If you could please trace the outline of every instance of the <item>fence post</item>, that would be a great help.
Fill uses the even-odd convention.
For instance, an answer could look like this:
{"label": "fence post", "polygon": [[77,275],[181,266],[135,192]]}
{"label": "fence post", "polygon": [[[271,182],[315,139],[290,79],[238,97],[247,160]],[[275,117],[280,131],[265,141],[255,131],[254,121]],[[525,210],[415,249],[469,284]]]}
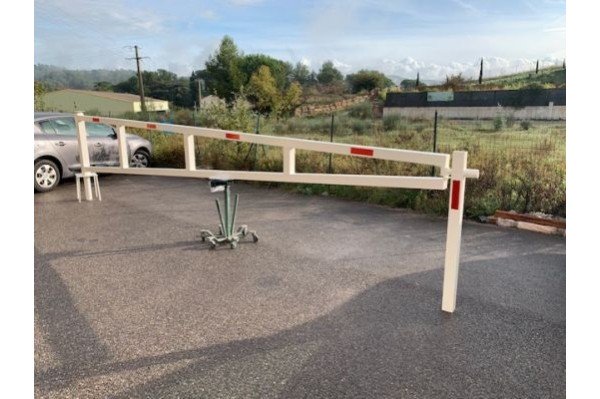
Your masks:
{"label": "fence post", "polygon": [[121,168],[129,168],[129,155],[127,147],[125,126],[119,125],[116,130],[117,134],[118,146],[120,165]]}
{"label": "fence post", "polygon": [[[86,175],[90,166],[89,151],[87,143],[87,133],[85,123],[85,121],[81,120],[77,120],[77,133],[79,148],[79,158],[81,167],[81,171],[84,176],[83,179],[84,185],[85,197],[88,202],[93,200],[92,194],[91,177],[87,176]],[[81,112],[77,112],[76,116],[82,116],[85,115]]]}
{"label": "fence post", "polygon": [[184,142],[185,162],[186,170],[191,171],[196,170],[195,149],[194,139],[194,135],[190,134],[184,134]]}
{"label": "fence post", "polygon": [[[437,152],[437,128],[438,116],[438,112],[436,109],[434,116],[434,121],[433,140],[433,153]],[[435,168],[433,165],[431,173],[431,177],[435,176]]]}
{"label": "fence post", "polygon": [[[258,152],[258,147],[259,146],[252,142],[251,147],[252,152],[253,150],[253,156],[252,167],[253,171],[256,167]],[[258,136],[260,129],[260,113],[257,113],[257,115],[255,132]]]}

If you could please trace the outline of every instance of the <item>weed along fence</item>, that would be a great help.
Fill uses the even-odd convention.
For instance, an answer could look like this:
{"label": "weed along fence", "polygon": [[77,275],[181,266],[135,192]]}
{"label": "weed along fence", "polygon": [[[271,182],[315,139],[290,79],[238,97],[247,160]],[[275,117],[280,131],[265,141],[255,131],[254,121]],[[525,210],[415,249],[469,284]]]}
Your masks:
{"label": "weed along fence", "polygon": [[[92,173],[101,173],[244,180],[251,181],[382,187],[435,190],[446,190],[450,185],[450,189],[442,304],[442,310],[452,313],[455,309],[466,178],[479,178],[479,170],[467,169],[467,151],[454,151],[452,155],[439,153],[352,145],[254,134],[205,128],[83,115],[79,112],[75,117],[86,200],[92,201]],[[279,172],[196,169],[194,142],[196,137],[200,137],[261,145],[281,147],[283,154],[283,170]],[[426,165],[436,167],[438,171],[438,176],[400,176],[296,173],[295,164],[296,150],[304,150]],[[128,151],[126,141],[126,127],[161,131],[182,134],[185,154],[185,169],[168,168],[130,168]],[[88,150],[85,122],[110,124],[116,127],[119,152],[119,166],[110,167],[102,166],[91,166]]]}

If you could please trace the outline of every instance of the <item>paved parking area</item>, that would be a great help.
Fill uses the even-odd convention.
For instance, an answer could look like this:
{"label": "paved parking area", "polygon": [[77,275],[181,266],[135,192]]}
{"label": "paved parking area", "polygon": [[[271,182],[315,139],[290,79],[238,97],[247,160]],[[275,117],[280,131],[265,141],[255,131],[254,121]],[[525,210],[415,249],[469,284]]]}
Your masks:
{"label": "paved parking area", "polygon": [[241,194],[238,220],[259,232],[260,243],[243,243],[235,251],[226,247],[212,251],[198,240],[199,230],[216,226],[215,198],[203,180],[149,177],[101,176],[102,202],[76,203],[74,182],[67,182],[53,192],[35,196],[35,385],[37,397],[118,398],[485,398],[552,398],[565,396],[565,238],[471,223],[465,223],[457,311],[451,316],[440,311],[446,219],[331,198],[299,195],[237,183],[233,190]]}

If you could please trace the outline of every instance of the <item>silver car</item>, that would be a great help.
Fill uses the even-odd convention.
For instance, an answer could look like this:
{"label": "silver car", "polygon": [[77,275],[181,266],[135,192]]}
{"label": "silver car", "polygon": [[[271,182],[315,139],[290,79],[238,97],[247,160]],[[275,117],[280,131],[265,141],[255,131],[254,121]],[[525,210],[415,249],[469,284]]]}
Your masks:
{"label": "silver car", "polygon": [[[62,179],[73,176],[81,167],[79,159],[75,120],[72,114],[58,113],[45,113],[35,112],[34,117],[34,190],[40,192],[45,192],[54,189]],[[91,165],[102,166],[119,166],[118,144],[116,132],[110,125],[86,122],[87,137]],[[127,134],[127,143],[131,167],[149,167],[152,151],[152,147],[150,141],[135,135]]]}

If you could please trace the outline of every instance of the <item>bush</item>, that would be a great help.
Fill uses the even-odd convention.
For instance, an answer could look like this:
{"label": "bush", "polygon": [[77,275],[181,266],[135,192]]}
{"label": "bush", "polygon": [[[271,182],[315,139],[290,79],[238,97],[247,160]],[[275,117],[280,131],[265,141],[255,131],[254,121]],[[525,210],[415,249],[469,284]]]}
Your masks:
{"label": "bush", "polygon": [[349,116],[357,118],[364,119],[372,118],[373,114],[372,107],[370,102],[365,102],[354,106],[350,108],[348,112]]}
{"label": "bush", "polygon": [[385,87],[394,86],[394,83],[382,73],[374,70],[361,70],[356,73],[347,75],[346,79],[350,86],[353,93],[357,93],[363,91],[363,90],[370,91],[374,89],[384,89]]}
{"label": "bush", "polygon": [[186,125],[190,126],[194,124],[194,117],[191,111],[187,109],[180,109],[174,112],[174,123],[180,125]]}
{"label": "bush", "polygon": [[203,109],[199,117],[201,126],[221,129],[226,130],[233,130],[245,132],[253,132],[253,123],[255,117],[251,110],[251,104],[242,96],[238,96],[230,107],[220,102],[216,102]]}
{"label": "bush", "polygon": [[465,78],[463,77],[461,73],[460,73],[456,75],[451,75],[450,77],[446,76],[446,80],[444,84],[441,86],[444,90],[448,90],[457,91],[461,89],[465,86],[466,82]]}
{"label": "bush", "polygon": [[531,127],[531,122],[527,120],[524,120],[520,122],[520,127],[524,130],[529,130]]}
{"label": "bush", "polygon": [[385,131],[390,131],[398,129],[402,121],[402,118],[398,115],[386,115],[383,119],[383,127]]}
{"label": "bush", "polygon": [[357,134],[362,134],[366,133],[372,129],[374,124],[370,121],[364,120],[359,120],[361,119],[357,120],[353,120],[350,125],[352,131],[356,133]]}
{"label": "bush", "polygon": [[511,114],[507,116],[506,119],[505,124],[506,122],[506,127],[510,128],[513,127],[516,120],[514,114]]}
{"label": "bush", "polygon": [[494,118],[493,125],[493,129],[494,131],[498,131],[502,130],[504,124],[502,118],[503,117],[498,116]]}

